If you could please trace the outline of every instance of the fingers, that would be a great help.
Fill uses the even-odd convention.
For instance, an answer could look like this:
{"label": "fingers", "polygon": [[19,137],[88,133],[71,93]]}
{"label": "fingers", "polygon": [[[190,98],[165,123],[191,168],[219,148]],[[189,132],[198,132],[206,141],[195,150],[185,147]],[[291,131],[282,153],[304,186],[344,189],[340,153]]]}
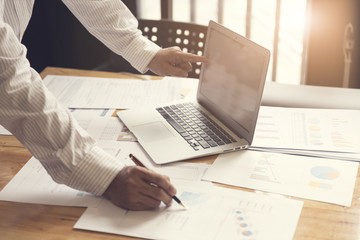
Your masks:
{"label": "fingers", "polygon": [[172,186],[168,177],[140,167],[124,167],[119,173],[105,192],[104,195],[112,201],[116,205],[129,210],[145,210],[157,208],[160,204],[162,202],[168,206],[172,204],[172,196],[176,194],[176,189]]}
{"label": "fingers", "polygon": [[169,48],[161,49],[155,56],[149,64],[148,66],[150,70],[156,74],[166,76],[174,76],[187,77],[189,72],[192,68],[191,62],[199,62],[206,63],[208,62],[207,58],[193,54],[189,53],[185,53],[181,51],[179,47],[171,47]]}
{"label": "fingers", "polygon": [[189,53],[180,52],[179,54],[180,54],[179,58],[183,61],[194,62],[198,62],[207,63],[208,61],[208,59],[206,57],[193,54]]}
{"label": "fingers", "polygon": [[142,176],[144,180],[145,181],[149,183],[155,184],[156,186],[166,192],[166,194],[170,196],[174,196],[176,194],[176,190],[174,186],[170,183],[170,181],[168,177],[154,172],[150,170],[144,169],[142,169],[147,171],[142,171]]}
{"label": "fingers", "polygon": [[171,63],[173,64],[173,68],[170,68],[170,74],[168,75],[176,76],[187,77],[189,72],[192,70],[192,64],[190,63],[197,62],[207,63],[208,59],[202,56],[195,55],[190,53],[185,53],[180,50],[175,54],[174,53],[174,58]]}
{"label": "fingers", "polygon": [[126,202],[121,202],[120,204],[116,204],[117,203],[113,201],[113,203],[125,209],[132,210],[137,210],[135,211],[142,210],[151,210],[159,207],[161,203],[161,201],[155,199],[143,194],[138,194],[136,197],[136,199],[130,200],[130,199]]}
{"label": "fingers", "polygon": [[174,66],[177,67],[185,71],[186,72],[190,72],[192,69],[192,64],[189,62],[182,62]]}
{"label": "fingers", "polygon": [[169,65],[167,67],[164,71],[164,75],[167,76],[187,77],[189,72],[190,71],[192,67],[191,66],[190,70],[186,70],[188,69],[184,66],[186,63],[182,63],[178,65],[167,64]]}
{"label": "fingers", "polygon": [[174,186],[171,184],[169,179],[167,176],[161,175],[150,170],[145,169],[141,169],[141,175],[140,175],[143,180],[145,184],[143,190],[143,194],[157,200],[163,201],[165,205],[170,206],[172,202],[172,196],[176,195],[176,190]]}
{"label": "fingers", "polygon": [[192,67],[191,63],[185,62],[180,63],[176,64],[167,62],[162,65],[162,67],[161,73],[159,72],[154,72],[157,73],[159,75],[169,76],[186,77],[188,76],[189,71],[191,71]]}
{"label": "fingers", "polygon": [[148,184],[143,190],[142,193],[145,200],[146,198],[149,202],[146,203],[149,204],[155,208],[159,206],[160,202],[163,202],[166,206],[170,206],[172,203],[172,196],[171,196],[163,189],[157,186]]}
{"label": "fingers", "polygon": [[206,57],[197,55],[196,54],[188,53],[181,51],[181,49],[177,46],[173,47],[167,48],[173,50],[175,55],[176,54],[177,54],[177,57],[176,55],[175,56],[179,62],[201,62],[205,63],[208,61]]}

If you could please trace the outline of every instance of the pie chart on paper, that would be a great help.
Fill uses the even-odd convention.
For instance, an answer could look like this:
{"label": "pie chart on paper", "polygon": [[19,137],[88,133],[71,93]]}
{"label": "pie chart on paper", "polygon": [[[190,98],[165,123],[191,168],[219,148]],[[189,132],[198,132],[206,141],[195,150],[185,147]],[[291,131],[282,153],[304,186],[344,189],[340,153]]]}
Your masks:
{"label": "pie chart on paper", "polygon": [[310,171],[313,176],[319,179],[329,180],[333,180],[339,177],[340,175],[339,171],[331,167],[325,166],[315,166],[317,167],[313,167]]}

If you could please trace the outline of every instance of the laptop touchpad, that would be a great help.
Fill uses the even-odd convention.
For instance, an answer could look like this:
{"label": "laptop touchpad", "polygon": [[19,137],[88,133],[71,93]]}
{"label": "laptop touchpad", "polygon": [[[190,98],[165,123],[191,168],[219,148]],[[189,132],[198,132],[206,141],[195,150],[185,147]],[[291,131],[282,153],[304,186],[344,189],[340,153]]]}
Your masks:
{"label": "laptop touchpad", "polygon": [[162,122],[158,121],[159,122],[155,122],[144,124],[138,125],[133,127],[133,130],[135,134],[136,135],[140,137],[140,135],[142,140],[147,142],[152,141],[156,141],[170,138],[175,137],[169,130]]}

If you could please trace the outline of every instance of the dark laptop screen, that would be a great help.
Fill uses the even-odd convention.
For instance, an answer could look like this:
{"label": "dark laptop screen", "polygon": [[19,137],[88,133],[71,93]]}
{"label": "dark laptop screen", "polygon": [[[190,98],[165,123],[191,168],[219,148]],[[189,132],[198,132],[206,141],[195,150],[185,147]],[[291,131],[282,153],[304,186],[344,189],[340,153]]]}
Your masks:
{"label": "dark laptop screen", "polygon": [[244,131],[248,133],[253,133],[258,113],[267,69],[268,61],[267,50],[254,43],[247,39],[229,31],[222,32],[214,28],[210,27],[206,44],[205,56],[209,59],[209,62],[203,66],[201,80],[199,90],[202,99],[201,103],[207,102],[206,106],[215,111],[215,115],[222,120],[228,123],[233,131],[239,132],[243,135]]}

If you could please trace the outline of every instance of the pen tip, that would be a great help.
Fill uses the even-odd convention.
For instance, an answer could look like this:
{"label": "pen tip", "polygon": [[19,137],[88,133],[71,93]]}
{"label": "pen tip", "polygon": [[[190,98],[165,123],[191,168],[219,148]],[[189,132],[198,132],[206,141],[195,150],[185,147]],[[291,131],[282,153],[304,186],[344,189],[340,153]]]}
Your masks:
{"label": "pen tip", "polygon": [[182,202],[180,202],[180,206],[181,205],[186,209],[188,209],[188,207]]}

